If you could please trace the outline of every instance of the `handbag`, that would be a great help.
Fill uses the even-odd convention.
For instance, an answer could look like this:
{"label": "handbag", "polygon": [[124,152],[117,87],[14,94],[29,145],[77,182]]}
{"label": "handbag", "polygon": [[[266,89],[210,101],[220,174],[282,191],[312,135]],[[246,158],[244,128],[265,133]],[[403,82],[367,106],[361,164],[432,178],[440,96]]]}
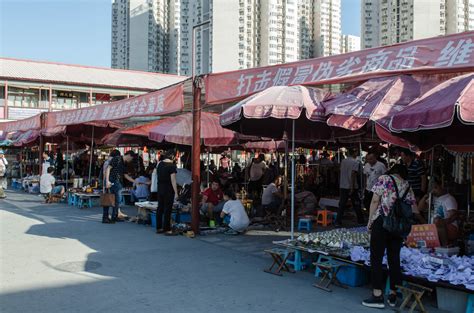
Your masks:
{"label": "handbag", "polygon": [[412,206],[405,201],[407,195],[410,190],[410,186],[407,188],[402,197],[400,197],[398,187],[395,180],[393,176],[389,175],[392,180],[395,187],[397,197],[388,215],[383,217],[383,228],[387,231],[393,235],[404,238],[408,236],[411,231],[411,228],[414,223],[413,218]]}
{"label": "handbag", "polygon": [[111,190],[107,189],[107,193],[105,188],[104,186],[102,195],[100,197],[100,205],[103,207],[111,207],[115,206],[115,195],[114,193],[110,193],[110,191]]}

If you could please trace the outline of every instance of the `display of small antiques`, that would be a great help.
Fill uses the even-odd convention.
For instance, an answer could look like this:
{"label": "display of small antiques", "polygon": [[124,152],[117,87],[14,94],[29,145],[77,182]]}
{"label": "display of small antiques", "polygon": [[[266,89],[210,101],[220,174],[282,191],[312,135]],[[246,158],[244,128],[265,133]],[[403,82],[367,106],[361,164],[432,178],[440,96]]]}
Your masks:
{"label": "display of small antiques", "polygon": [[324,246],[332,248],[336,248],[341,249],[346,248],[350,248],[353,246],[369,247],[370,243],[370,236],[368,232],[366,227],[360,227],[356,228],[344,228],[336,229],[329,231],[305,234],[300,235],[297,239],[297,241],[303,244],[308,248],[313,247],[319,247]]}

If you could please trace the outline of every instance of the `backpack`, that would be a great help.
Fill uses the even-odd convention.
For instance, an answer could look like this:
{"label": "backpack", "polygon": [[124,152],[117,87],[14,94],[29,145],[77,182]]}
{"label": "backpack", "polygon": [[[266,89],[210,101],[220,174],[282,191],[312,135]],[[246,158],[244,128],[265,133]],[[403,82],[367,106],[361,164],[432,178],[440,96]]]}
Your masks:
{"label": "backpack", "polygon": [[411,188],[410,185],[404,193],[402,197],[400,196],[397,184],[393,176],[389,175],[392,180],[395,187],[397,198],[393,205],[392,209],[388,215],[383,217],[383,228],[387,231],[393,235],[404,238],[408,236],[411,231],[411,228],[413,224],[413,217],[412,206],[405,201],[407,195]]}

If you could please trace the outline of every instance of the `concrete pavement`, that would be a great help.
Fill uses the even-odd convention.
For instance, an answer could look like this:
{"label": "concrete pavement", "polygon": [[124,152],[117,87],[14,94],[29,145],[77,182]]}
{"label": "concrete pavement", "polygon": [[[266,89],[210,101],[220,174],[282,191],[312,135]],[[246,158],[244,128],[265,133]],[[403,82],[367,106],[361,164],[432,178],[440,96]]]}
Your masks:
{"label": "concrete pavement", "polygon": [[150,227],[126,222],[112,225],[100,224],[101,208],[80,210],[63,204],[41,204],[42,198],[34,195],[9,191],[7,200],[0,200],[0,312],[167,312],[374,312],[361,306],[360,301],[370,293],[367,288],[336,289],[330,293],[313,288],[314,276],[307,271],[278,277],[264,273],[262,269],[270,265],[270,259],[261,252],[265,248],[271,246],[272,236],[236,236],[214,235],[189,239],[181,236],[171,237],[156,235]]}

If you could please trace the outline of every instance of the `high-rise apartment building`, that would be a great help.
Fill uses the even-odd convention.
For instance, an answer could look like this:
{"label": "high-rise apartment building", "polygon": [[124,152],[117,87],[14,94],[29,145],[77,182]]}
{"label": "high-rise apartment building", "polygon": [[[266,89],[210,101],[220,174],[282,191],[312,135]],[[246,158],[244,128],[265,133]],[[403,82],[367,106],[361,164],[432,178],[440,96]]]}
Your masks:
{"label": "high-rise apartment building", "polygon": [[445,14],[446,18],[446,30],[447,34],[457,33],[472,30],[474,30],[474,0],[446,0],[446,10]]}
{"label": "high-rise apartment building", "polygon": [[359,51],[361,47],[361,39],[359,36],[349,35],[342,35],[341,38],[341,53],[346,53],[355,51]]}
{"label": "high-rise apartment building", "polygon": [[340,0],[113,0],[112,35],[112,67],[125,68],[192,75],[192,46],[193,26],[208,21],[210,22],[196,29],[195,58],[195,70],[196,74],[224,71],[290,62],[313,57],[337,54],[341,53],[341,9]]}
{"label": "high-rise apartment building", "polygon": [[337,54],[341,53],[341,0],[320,0],[318,1],[314,1],[315,8],[314,9],[314,35],[316,42],[315,56],[324,56]]}
{"label": "high-rise apartment building", "polygon": [[474,0],[362,0],[361,5],[361,22],[362,44],[362,48],[369,48],[379,46],[390,45],[396,43],[454,33],[461,32],[474,29]]}

